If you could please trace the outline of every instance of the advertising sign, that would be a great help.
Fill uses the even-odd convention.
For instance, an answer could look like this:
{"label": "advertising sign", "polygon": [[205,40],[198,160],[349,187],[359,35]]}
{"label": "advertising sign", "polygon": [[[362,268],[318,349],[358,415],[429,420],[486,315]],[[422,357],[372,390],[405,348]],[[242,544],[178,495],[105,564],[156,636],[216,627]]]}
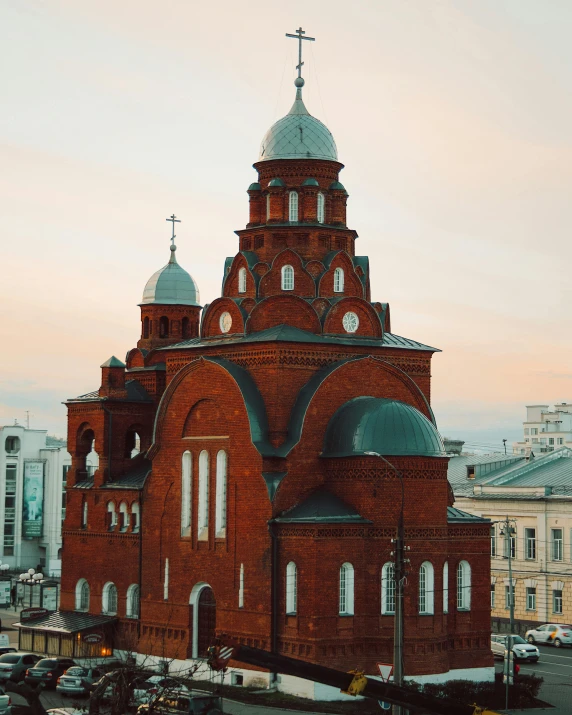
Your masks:
{"label": "advertising sign", "polygon": [[42,607],[48,611],[57,611],[57,586],[48,586],[42,585]]}
{"label": "advertising sign", "polygon": [[11,602],[11,581],[0,581],[0,606],[9,606]]}
{"label": "advertising sign", "polygon": [[27,608],[22,610],[20,614],[20,618],[21,622],[24,622],[44,617],[44,616],[48,615],[48,611],[43,608]]}
{"label": "advertising sign", "polygon": [[88,634],[84,634],[82,637],[83,642],[92,644],[101,643],[103,640],[103,635],[98,633],[90,633]]}
{"label": "advertising sign", "polygon": [[44,462],[25,462],[24,467],[23,498],[23,517],[22,536],[28,538],[41,537],[43,533],[44,480]]}

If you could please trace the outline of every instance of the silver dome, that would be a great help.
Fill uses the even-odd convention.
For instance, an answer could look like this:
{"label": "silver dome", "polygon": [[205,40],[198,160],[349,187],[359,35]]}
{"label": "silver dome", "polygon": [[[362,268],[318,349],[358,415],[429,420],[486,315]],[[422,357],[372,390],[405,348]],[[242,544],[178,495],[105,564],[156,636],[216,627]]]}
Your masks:
{"label": "silver dome", "polygon": [[200,299],[198,286],[192,276],[179,265],[175,256],[176,247],[171,245],[171,255],[169,263],[152,275],[147,283],[144,290],[141,304],[188,305],[200,307]]}
{"label": "silver dome", "polygon": [[278,159],[320,159],[337,161],[337,149],[333,136],[323,123],[308,113],[301,96],[301,89],[298,88],[295,101],[289,113],[284,117],[276,122],[267,132],[262,141],[260,152],[259,161]]}

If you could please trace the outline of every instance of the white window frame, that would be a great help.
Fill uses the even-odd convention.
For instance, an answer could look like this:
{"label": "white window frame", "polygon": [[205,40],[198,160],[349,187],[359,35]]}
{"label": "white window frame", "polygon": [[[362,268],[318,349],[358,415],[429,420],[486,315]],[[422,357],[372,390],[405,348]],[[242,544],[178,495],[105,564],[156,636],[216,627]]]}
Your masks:
{"label": "white window frame", "polygon": [[135,501],[131,506],[132,524],[132,533],[139,533],[140,527],[140,507],[139,502]]}
{"label": "white window frame", "polygon": [[[551,560],[559,562],[563,560],[564,532],[563,528],[551,528]],[[560,538],[556,538],[555,533],[560,532]]]}
{"label": "white window frame", "polygon": [[293,190],[289,192],[289,223],[298,223],[299,210],[298,205],[299,204],[298,197],[298,193]]}
{"label": "white window frame", "polygon": [[496,557],[497,555],[497,544],[496,527],[493,523],[490,528],[491,551],[491,557]]}
{"label": "white window frame", "polygon": [[325,221],[325,196],[321,191],[317,195],[317,222],[323,224]]}
{"label": "white window frame", "polygon": [[239,609],[244,607],[244,564],[242,563],[240,564],[239,581],[239,586],[238,605]]}
{"label": "white window frame", "polygon": [[216,538],[225,538],[226,534],[227,512],[227,474],[228,458],[225,450],[219,450],[217,454],[216,481],[215,529]]}
{"label": "white window frame", "polygon": [[396,599],[395,567],[393,562],[386,562],[382,568],[381,599],[381,613],[384,615],[392,615],[395,613]]}
{"label": "white window frame", "polygon": [[491,583],[490,590],[490,600],[491,610],[495,610],[496,592],[496,585],[495,583]]}
{"label": "white window frame", "polygon": [[457,611],[469,611],[471,606],[471,569],[469,563],[463,559],[457,566]]}
{"label": "white window frame", "polygon": [[[553,589],[552,594],[552,608],[554,614],[562,614],[563,610],[563,591],[560,589]],[[558,596],[555,594],[561,594]]]}
{"label": "white window frame", "polygon": [[340,567],[339,582],[339,615],[354,615],[354,569],[351,563],[346,562]]}
{"label": "white window frame", "polygon": [[127,590],[126,607],[126,618],[138,619],[140,610],[140,593],[138,584],[131,584]]}
{"label": "white window frame", "polygon": [[[527,527],[524,529],[525,549],[525,560],[536,560],[536,529],[531,527]],[[531,537],[530,532],[533,532]]]}
{"label": "white window frame", "polygon": [[191,519],[192,497],[192,453],[188,450],[183,453],[181,463],[181,537],[189,537],[191,533]]}
{"label": "white window frame", "polygon": [[89,584],[86,579],[83,578],[78,580],[75,591],[75,611],[88,612],[90,604],[90,589]]}
{"label": "white window frame", "polygon": [[290,265],[284,265],[281,270],[281,289],[290,291],[294,289],[294,268]]}
{"label": "white window frame", "polygon": [[536,587],[526,587],[526,611],[536,611]]}
{"label": "white window frame", "polygon": [[432,563],[428,561],[421,563],[419,571],[419,614],[432,615],[434,612],[434,571]]}
{"label": "white window frame", "polygon": [[117,525],[117,513],[115,508],[115,504],[112,500],[107,503],[107,513],[110,514],[108,528],[109,532],[115,529]]}
{"label": "white window frame", "polygon": [[238,274],[238,292],[242,294],[242,293],[246,293],[246,282],[247,278],[246,273],[246,267],[240,267]]}
{"label": "white window frame", "polygon": [[344,293],[344,271],[341,267],[337,267],[334,271],[334,292],[339,293]]}
{"label": "white window frame", "polygon": [[104,586],[102,592],[102,613],[109,615],[116,615],[117,611],[118,599],[117,588],[113,582],[107,582]]}
{"label": "white window frame", "polygon": [[448,613],[449,599],[449,571],[448,562],[445,562],[443,566],[443,613],[446,614]]}
{"label": "white window frame", "polygon": [[82,519],[81,528],[85,530],[88,526],[88,504],[87,499],[84,498],[82,510]]}
{"label": "white window frame", "polygon": [[128,532],[130,522],[128,506],[126,502],[121,502],[119,507],[120,523],[120,532]]}
{"label": "white window frame", "polygon": [[286,571],[286,615],[297,615],[297,568],[295,563],[291,561],[287,564]]}
{"label": "white window frame", "polygon": [[199,466],[198,523],[198,540],[208,540],[209,516],[209,465],[210,459],[208,450],[202,450],[199,455]]}
{"label": "white window frame", "polygon": [[164,575],[164,580],[163,599],[168,602],[169,594],[169,558],[165,558]]}
{"label": "white window frame", "polygon": [[266,220],[268,221],[270,218],[271,205],[270,202],[270,194],[269,192],[266,196]]}

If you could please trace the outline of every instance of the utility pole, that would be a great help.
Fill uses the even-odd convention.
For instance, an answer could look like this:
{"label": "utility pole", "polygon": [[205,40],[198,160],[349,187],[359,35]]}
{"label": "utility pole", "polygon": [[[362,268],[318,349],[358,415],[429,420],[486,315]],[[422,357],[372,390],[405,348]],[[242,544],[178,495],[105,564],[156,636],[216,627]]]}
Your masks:
{"label": "utility pole", "polygon": [[507,451],[507,446],[506,448],[507,439],[503,439],[502,441],[504,446],[504,453],[506,457]]}
{"label": "utility pole", "polygon": [[516,533],[515,520],[511,519],[507,515],[501,528],[501,535],[504,535],[505,541],[505,556],[508,560],[509,602],[509,633],[507,637],[507,648],[505,652],[505,661],[504,665],[505,681],[505,709],[508,709],[509,693],[509,686],[513,675],[514,659],[512,651],[514,627],[514,589],[512,575],[512,536]]}
{"label": "utility pole", "polygon": [[[395,595],[394,640],[393,677],[393,681],[396,686],[401,687],[403,683],[403,615],[404,611],[403,604],[404,554],[404,537],[403,506],[398,520],[397,538],[395,542]],[[401,705],[393,704],[393,715],[402,715],[403,709]]]}

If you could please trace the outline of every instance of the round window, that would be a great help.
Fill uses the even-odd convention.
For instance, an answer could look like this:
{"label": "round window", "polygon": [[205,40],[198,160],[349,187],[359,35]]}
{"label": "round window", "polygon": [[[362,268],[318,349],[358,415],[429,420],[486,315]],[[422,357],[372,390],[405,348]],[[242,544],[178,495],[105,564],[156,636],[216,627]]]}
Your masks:
{"label": "round window", "polygon": [[359,319],[356,313],[350,311],[346,313],[343,317],[343,326],[346,332],[351,333],[355,333],[359,326]]}
{"label": "round window", "polygon": [[221,332],[224,333],[228,333],[232,325],[232,318],[229,312],[225,311],[220,317],[219,323]]}

